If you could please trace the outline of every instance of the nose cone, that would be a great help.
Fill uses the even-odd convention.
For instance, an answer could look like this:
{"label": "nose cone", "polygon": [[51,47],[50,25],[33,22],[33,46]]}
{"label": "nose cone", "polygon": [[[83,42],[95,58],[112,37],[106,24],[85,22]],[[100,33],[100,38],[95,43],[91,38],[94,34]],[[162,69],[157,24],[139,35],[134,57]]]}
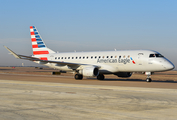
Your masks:
{"label": "nose cone", "polygon": [[165,65],[164,63],[164,68],[167,70],[171,70],[175,68],[174,64],[169,61],[169,63],[168,61]]}

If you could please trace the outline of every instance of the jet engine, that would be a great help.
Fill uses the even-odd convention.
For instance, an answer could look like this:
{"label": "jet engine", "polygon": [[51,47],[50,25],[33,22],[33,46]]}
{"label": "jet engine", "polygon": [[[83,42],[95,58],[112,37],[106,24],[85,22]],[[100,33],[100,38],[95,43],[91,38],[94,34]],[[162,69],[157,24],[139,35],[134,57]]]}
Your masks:
{"label": "jet engine", "polygon": [[94,67],[85,67],[84,69],[80,70],[79,69],[79,73],[83,75],[84,76],[88,76],[92,77],[97,76],[99,75],[99,71],[98,68]]}
{"label": "jet engine", "polygon": [[129,77],[133,74],[130,72],[119,72],[114,75],[117,75],[119,77]]}

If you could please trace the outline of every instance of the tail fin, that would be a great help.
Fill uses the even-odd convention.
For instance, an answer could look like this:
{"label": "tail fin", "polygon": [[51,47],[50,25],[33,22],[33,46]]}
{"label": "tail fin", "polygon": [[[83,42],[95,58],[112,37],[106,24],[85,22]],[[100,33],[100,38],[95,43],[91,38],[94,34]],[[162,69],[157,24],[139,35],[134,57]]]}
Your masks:
{"label": "tail fin", "polygon": [[46,54],[55,53],[55,52],[48,48],[47,47],[41,37],[35,26],[30,26],[31,39],[32,43],[33,55],[39,55]]}

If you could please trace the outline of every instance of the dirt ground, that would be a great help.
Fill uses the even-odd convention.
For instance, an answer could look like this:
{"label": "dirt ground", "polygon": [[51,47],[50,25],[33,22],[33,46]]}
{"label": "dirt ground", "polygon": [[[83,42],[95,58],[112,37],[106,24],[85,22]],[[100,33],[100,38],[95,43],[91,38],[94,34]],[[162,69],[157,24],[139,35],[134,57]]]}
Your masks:
{"label": "dirt ground", "polygon": [[57,72],[58,70],[47,68],[37,67],[39,68],[31,67],[14,67],[16,68],[10,67],[0,67],[0,79],[7,80],[15,80],[32,81],[47,82],[62,83],[81,84],[101,85],[121,86],[136,87],[141,87],[156,88],[160,88],[177,89],[177,71],[158,72],[154,74],[151,76],[152,80],[152,82],[151,83],[147,83],[146,80],[146,75],[138,73],[133,73],[133,75],[131,77],[127,78],[121,78],[114,75],[105,75],[105,80],[98,80],[95,78],[86,78],[85,76],[83,80],[75,80],[74,78],[74,74],[72,73],[61,73],[61,75],[52,75],[52,72]]}

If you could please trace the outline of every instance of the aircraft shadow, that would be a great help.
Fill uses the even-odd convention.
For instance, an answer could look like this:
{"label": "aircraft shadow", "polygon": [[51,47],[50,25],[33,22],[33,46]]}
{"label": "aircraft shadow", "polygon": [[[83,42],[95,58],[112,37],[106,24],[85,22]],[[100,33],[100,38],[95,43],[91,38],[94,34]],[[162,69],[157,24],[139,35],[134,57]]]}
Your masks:
{"label": "aircraft shadow", "polygon": [[13,69],[0,69],[0,71],[4,71],[11,70],[15,70]]}

